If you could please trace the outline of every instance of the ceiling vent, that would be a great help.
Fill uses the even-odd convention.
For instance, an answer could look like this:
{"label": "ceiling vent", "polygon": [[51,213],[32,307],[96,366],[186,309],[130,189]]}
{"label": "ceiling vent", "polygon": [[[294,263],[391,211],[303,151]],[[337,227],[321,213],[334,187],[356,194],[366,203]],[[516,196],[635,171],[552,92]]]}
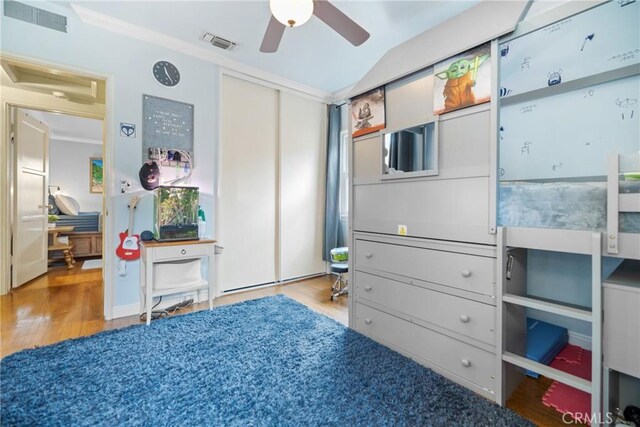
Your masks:
{"label": "ceiling vent", "polygon": [[41,26],[66,33],[67,31],[67,17],[15,1],[11,0],[4,0],[4,15],[8,17],[24,21],[25,22]]}
{"label": "ceiling vent", "polygon": [[201,38],[201,40],[205,41],[218,48],[223,49],[229,51],[233,51],[238,48],[239,44],[223,38],[207,32]]}

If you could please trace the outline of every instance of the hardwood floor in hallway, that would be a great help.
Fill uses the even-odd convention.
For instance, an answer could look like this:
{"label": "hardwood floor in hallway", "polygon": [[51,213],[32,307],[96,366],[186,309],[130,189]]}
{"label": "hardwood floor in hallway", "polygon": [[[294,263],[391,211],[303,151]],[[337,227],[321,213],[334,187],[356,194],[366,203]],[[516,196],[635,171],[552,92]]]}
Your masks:
{"label": "hardwood floor in hallway", "polygon": [[[142,323],[137,315],[107,321],[103,320],[103,294],[101,269],[81,270],[82,262],[77,262],[73,269],[55,268],[4,296],[0,296],[0,358],[23,349],[46,345],[68,339],[91,335],[97,332]],[[317,311],[347,325],[348,312],[346,295],[332,302],[329,297],[333,280],[331,276],[322,276],[297,282],[221,296],[214,301],[214,306],[229,304],[276,294],[284,294]],[[178,311],[175,315],[179,315],[208,308],[208,304],[203,302]]]}

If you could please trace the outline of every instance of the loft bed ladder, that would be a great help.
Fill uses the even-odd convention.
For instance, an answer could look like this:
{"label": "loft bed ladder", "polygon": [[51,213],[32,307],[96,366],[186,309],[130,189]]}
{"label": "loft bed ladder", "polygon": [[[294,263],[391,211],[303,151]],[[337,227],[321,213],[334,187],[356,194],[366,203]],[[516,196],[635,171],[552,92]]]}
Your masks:
{"label": "loft bed ladder", "polygon": [[[524,378],[524,370],[530,370],[587,393],[591,394],[591,412],[600,414],[602,409],[602,301],[601,274],[602,236],[600,232],[512,227],[498,227],[498,287],[497,291],[498,325],[498,380],[501,385],[497,399],[502,406]],[[535,309],[554,314],[587,322],[591,325],[592,341],[592,379],[589,381],[526,358],[526,308]],[[575,307],[565,303],[534,298],[527,295],[527,253],[529,249],[589,255],[591,259],[591,283],[592,309]],[[507,279],[507,269],[511,270]]]}

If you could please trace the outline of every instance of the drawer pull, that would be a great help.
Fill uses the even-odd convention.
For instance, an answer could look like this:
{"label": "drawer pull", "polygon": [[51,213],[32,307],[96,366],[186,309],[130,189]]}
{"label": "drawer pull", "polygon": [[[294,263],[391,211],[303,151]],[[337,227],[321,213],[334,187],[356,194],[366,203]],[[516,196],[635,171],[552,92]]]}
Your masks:
{"label": "drawer pull", "polygon": [[462,314],[461,316],[460,314],[459,320],[463,323],[465,323],[469,322],[470,319],[468,315],[464,314]]}
{"label": "drawer pull", "polygon": [[463,277],[470,277],[472,273],[470,270],[465,270],[467,269],[463,270],[462,269],[461,273]]}
{"label": "drawer pull", "polygon": [[372,323],[372,320],[368,318],[367,317],[364,321],[367,325]]}
{"label": "drawer pull", "polygon": [[365,253],[365,258],[369,259],[372,258],[373,254],[371,253]]}
{"label": "drawer pull", "polygon": [[182,255],[185,255],[186,253],[186,249],[182,249],[181,252]]}
{"label": "drawer pull", "polygon": [[471,366],[471,362],[470,361],[466,359],[462,359],[461,362],[461,364],[465,367],[469,367]]}
{"label": "drawer pull", "polygon": [[373,288],[369,285],[365,285],[364,288],[365,291],[371,291],[372,289]]}

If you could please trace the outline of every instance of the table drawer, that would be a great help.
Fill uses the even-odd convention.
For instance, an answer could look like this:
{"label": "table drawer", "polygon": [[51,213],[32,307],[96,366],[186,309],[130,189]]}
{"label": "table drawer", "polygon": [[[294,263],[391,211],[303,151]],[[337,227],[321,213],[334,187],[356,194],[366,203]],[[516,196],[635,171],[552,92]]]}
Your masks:
{"label": "table drawer", "polygon": [[153,249],[154,257],[154,261],[171,260],[188,259],[198,257],[206,256],[210,248],[210,245],[204,244],[186,244],[182,245],[157,247]]}
{"label": "table drawer", "polygon": [[489,344],[495,346],[495,307],[490,305],[450,295],[440,292],[392,280],[358,271],[355,271],[355,296],[357,301],[368,300],[405,314],[412,318],[423,320]]}
{"label": "table drawer", "polygon": [[356,303],[356,324],[357,330],[371,337],[379,339],[404,350],[477,385],[482,388],[491,391],[495,391],[495,378],[496,358],[494,354],[462,342],[447,336],[361,304]]}
{"label": "table drawer", "polygon": [[495,259],[487,257],[408,246],[398,245],[362,240],[356,240],[356,246],[355,269],[364,268],[374,269],[469,291],[487,295],[494,295]]}

